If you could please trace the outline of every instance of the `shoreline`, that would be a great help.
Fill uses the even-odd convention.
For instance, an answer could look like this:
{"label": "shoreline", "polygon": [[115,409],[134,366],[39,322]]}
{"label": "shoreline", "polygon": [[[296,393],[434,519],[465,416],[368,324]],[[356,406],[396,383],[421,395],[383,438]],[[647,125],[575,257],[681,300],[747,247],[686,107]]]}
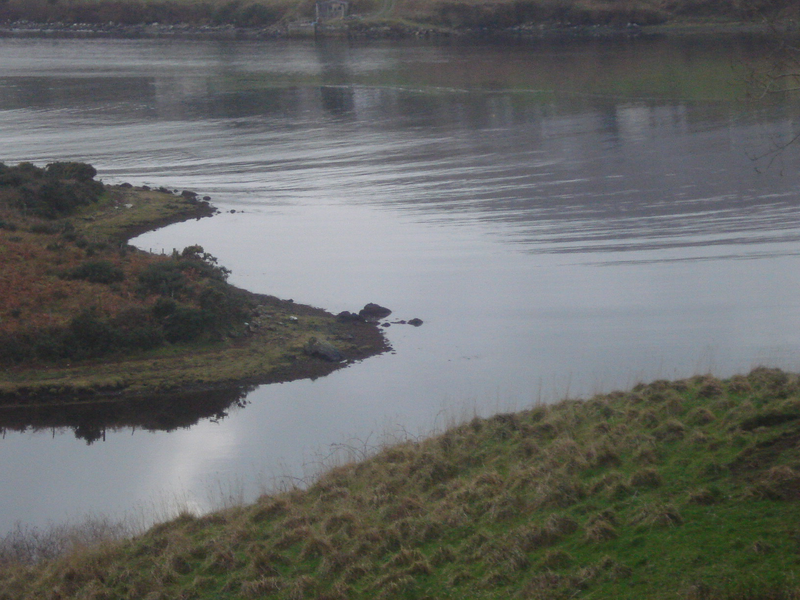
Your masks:
{"label": "shoreline", "polygon": [[596,24],[530,23],[507,28],[456,28],[393,20],[384,21],[352,17],[323,27],[309,21],[286,22],[262,27],[242,27],[229,24],[221,25],[197,25],[189,23],[164,24],[158,23],[137,24],[43,23],[24,21],[0,23],[0,38],[95,39],[165,39],[211,41],[254,41],[300,39],[344,39],[356,41],[387,40],[469,40],[530,41],[543,40],[681,36],[706,36],[767,35],[775,32],[768,23],[733,20],[717,20],[699,19],[673,20],[653,25],[640,25],[633,23],[622,25]]}

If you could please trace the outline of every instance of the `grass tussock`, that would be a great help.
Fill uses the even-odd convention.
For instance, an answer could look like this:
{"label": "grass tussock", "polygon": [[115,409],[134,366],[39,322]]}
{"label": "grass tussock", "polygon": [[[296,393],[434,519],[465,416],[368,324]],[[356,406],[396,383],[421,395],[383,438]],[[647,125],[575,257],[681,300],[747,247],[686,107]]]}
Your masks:
{"label": "grass tussock", "polygon": [[[276,598],[622,598],[733,600],[800,598],[800,419],[794,417],[800,393],[797,376],[770,369],[760,369],[725,381],[707,377],[639,386],[632,392],[609,394],[466,423],[426,440],[400,443],[361,461],[337,467],[305,490],[296,489],[263,497],[253,504],[201,517],[186,514],[130,539],[53,553],[16,550],[25,546],[8,537],[0,577],[0,598]],[[646,419],[630,419],[633,411]]]}

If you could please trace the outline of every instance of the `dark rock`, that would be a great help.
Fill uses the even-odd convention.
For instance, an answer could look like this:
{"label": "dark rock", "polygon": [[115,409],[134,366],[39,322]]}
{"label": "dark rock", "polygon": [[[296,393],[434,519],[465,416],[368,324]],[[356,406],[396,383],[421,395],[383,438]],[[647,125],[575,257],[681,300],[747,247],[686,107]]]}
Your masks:
{"label": "dark rock", "polygon": [[162,186],[160,187],[156,190],[162,193],[171,193],[170,190]]}
{"label": "dark rock", "polygon": [[193,199],[197,198],[198,194],[195,192],[188,190],[184,190],[181,192],[181,196],[188,199]]}
{"label": "dark rock", "polygon": [[204,195],[202,199],[207,202],[211,200],[211,197],[207,195],[205,197]]}
{"label": "dark rock", "polygon": [[417,327],[421,326],[424,322],[420,319],[418,318],[414,318],[410,320],[409,319],[408,324]]}
{"label": "dark rock", "polygon": [[381,326],[385,328],[387,328],[391,326],[391,323],[387,322],[384,322]]}
{"label": "dark rock", "polygon": [[303,350],[309,355],[318,357],[331,362],[341,362],[344,358],[337,348],[329,342],[323,340],[319,340],[315,337],[311,337],[308,341]]}
{"label": "dark rock", "polygon": [[373,303],[369,303],[358,313],[362,318],[369,321],[377,321],[390,315],[393,312],[389,309]]}
{"label": "dark rock", "polygon": [[122,182],[124,183],[119,184],[119,187],[128,189],[133,187],[132,184],[131,184],[127,182]]}
{"label": "dark rock", "polygon": [[359,315],[352,313],[348,311],[341,311],[336,317],[338,322],[346,323],[360,321],[363,319]]}
{"label": "dark rock", "polygon": [[141,190],[145,191],[149,191],[151,189],[150,187],[146,185],[142,185],[141,188]]}

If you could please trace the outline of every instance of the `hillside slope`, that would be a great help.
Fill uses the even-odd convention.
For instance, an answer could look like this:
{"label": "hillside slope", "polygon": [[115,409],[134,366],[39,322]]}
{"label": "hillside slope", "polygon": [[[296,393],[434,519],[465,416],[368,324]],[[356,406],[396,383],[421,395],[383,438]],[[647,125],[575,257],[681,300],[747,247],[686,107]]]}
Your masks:
{"label": "hillside slope", "polygon": [[659,381],[617,393],[474,420],[426,440],[388,447],[368,460],[335,468],[309,488],[262,497],[253,505],[198,517],[186,514],[129,541],[75,553],[52,562],[31,566],[8,564],[0,571],[0,598],[171,599],[275,598],[280,599],[467,598],[796,599],[800,592],[800,378],[777,370],[761,368],[723,382],[709,376],[675,382]]}

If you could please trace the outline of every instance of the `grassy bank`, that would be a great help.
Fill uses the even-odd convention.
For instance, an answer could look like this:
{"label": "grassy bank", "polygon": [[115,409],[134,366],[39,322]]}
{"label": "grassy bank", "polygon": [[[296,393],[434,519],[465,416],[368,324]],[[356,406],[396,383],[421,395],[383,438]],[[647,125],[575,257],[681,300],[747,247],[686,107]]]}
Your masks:
{"label": "grassy bank", "polygon": [[[357,320],[342,321],[322,310],[240,290],[226,282],[229,271],[197,245],[159,257],[128,246],[129,237],[164,224],[212,215],[215,209],[191,191],[176,193],[124,185],[111,187],[96,181],[93,167],[79,163],[55,163],[43,169],[27,164],[0,169],[0,405],[19,405],[49,401],[74,402],[121,395],[149,394],[171,390],[204,389],[235,383],[260,383],[323,375],[347,363],[386,350],[386,343],[376,325]],[[320,343],[332,344],[339,355],[326,361],[317,350]]]}
{"label": "grassy bank", "polygon": [[[761,23],[765,20],[797,18],[797,6],[788,0],[587,0],[350,0],[349,19],[344,25],[353,35],[407,35],[425,32],[444,32],[496,30],[536,31],[542,27],[564,28],[594,26],[626,27],[630,25],[647,26],[689,22],[713,28],[732,23]],[[151,24],[205,27],[267,28],[272,36],[286,34],[289,23],[313,20],[315,16],[315,2],[311,0],[6,0],[0,4],[0,22],[15,23],[20,27],[22,21],[49,24],[49,28],[79,24],[84,29],[91,26],[105,27],[107,32],[125,33],[120,28]],[[134,30],[138,35],[146,32]]]}
{"label": "grassy bank", "polygon": [[335,468],[307,489],[265,496],[252,505],[198,517],[186,513],[131,540],[73,552],[61,558],[31,566],[9,562],[0,571],[0,599],[31,598],[214,598],[338,599],[377,598],[591,598],[772,600],[800,598],[800,378],[777,370],[761,368],[723,382],[710,376],[675,382],[659,381],[621,392],[472,421],[426,440],[393,446],[364,461]]}

